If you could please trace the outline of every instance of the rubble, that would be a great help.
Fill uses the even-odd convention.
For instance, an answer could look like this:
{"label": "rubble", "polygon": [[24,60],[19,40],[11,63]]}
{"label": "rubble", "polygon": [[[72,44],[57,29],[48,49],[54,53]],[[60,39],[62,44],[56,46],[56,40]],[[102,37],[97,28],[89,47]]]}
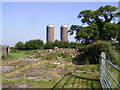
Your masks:
{"label": "rubble", "polygon": [[56,62],[53,64],[58,64],[56,65],[62,64],[60,62]]}
{"label": "rubble", "polygon": [[[70,48],[62,48],[54,47],[54,49],[43,50],[46,52],[44,54],[42,49],[42,51],[37,51],[39,52],[35,53],[31,56],[29,56],[23,60],[35,61],[40,60],[41,60],[41,58],[37,59],[34,58],[38,55],[42,55],[41,56],[47,55],[51,53],[57,53],[55,52],[63,53],[67,52],[71,54],[69,55],[73,58],[77,57],[79,54],[78,49]],[[63,60],[64,58],[60,56],[59,57],[58,55],[57,60]]]}

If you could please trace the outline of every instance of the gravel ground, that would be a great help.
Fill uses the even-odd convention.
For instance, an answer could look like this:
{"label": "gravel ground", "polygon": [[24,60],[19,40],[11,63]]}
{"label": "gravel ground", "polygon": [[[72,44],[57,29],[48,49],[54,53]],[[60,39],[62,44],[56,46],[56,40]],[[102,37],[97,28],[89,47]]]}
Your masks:
{"label": "gravel ground", "polygon": [[16,68],[13,66],[2,66],[2,73],[9,72],[14,69]]}

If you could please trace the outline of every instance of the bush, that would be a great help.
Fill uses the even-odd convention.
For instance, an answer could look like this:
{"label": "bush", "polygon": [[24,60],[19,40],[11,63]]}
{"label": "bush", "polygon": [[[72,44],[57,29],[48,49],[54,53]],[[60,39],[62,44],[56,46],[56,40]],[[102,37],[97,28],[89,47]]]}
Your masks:
{"label": "bush", "polygon": [[33,50],[40,49],[44,49],[44,44],[42,40],[30,40],[26,42],[25,43],[25,49],[28,50]]}
{"label": "bush", "polygon": [[71,57],[69,53],[67,52],[63,53],[60,53],[60,57],[61,56],[66,59],[66,58],[70,58]]}
{"label": "bush", "polygon": [[55,60],[58,54],[59,53],[49,53],[48,55],[43,57],[42,59],[45,60]]}
{"label": "bush", "polygon": [[5,56],[7,55],[2,55],[1,58],[3,60],[5,60],[9,58],[15,58],[13,56],[9,55]]}
{"label": "bush", "polygon": [[119,53],[120,51],[120,46],[119,42],[112,42],[111,45],[115,47],[115,51],[116,49]]}
{"label": "bush", "polygon": [[30,40],[25,42],[25,45],[23,42],[19,42],[15,45],[15,49],[20,50],[33,50],[40,49],[44,49],[44,45],[43,41],[38,39],[39,40]]}
{"label": "bush", "polygon": [[60,48],[69,48],[69,42],[67,41],[57,41],[56,39],[55,43],[55,47],[56,46]]}
{"label": "bush", "polygon": [[53,49],[55,47],[55,43],[54,42],[50,42],[48,41],[45,45],[45,49]]}
{"label": "bush", "polygon": [[60,41],[56,40],[55,42],[50,42],[48,41],[45,46],[45,49],[53,49],[54,47],[63,48],[69,48],[69,42],[65,41]]}
{"label": "bush", "polygon": [[77,49],[84,46],[83,45],[82,43],[70,42],[69,45],[70,43],[69,48],[73,48]]}
{"label": "bush", "polygon": [[43,60],[59,60],[58,57],[61,57],[62,60],[71,61],[71,57],[69,53],[67,52],[62,53],[58,52],[54,52],[56,53],[50,53],[44,56],[38,55],[37,54],[36,58],[42,57]]}
{"label": "bush", "polygon": [[17,44],[16,42],[15,49],[20,50],[24,50],[25,47],[24,46],[23,42],[18,42]]}
{"label": "bush", "polygon": [[101,52],[105,52],[107,57],[107,60],[110,60],[113,64],[117,64],[117,57],[114,50],[113,51],[112,47],[109,42],[105,41],[98,40],[100,41],[97,41],[89,45],[88,45],[85,47],[84,47],[83,51],[84,49],[84,53],[82,53],[79,57],[79,63],[83,62],[81,63],[83,63],[98,64],[99,60],[99,54],[100,56]]}
{"label": "bush", "polygon": [[67,41],[60,41],[56,40],[55,42],[47,42],[45,45],[45,49],[53,49],[54,47],[63,48],[76,48],[76,49],[80,47],[82,44],[81,43],[71,42],[70,43]]}
{"label": "bush", "polygon": [[[46,42],[45,46],[42,40],[28,40],[30,41],[26,41],[25,44],[23,42],[19,42],[15,45],[15,50],[30,50],[43,49],[53,49],[54,47],[63,48],[75,48],[76,49],[80,47],[81,46],[83,46],[82,43],[70,42],[70,43],[67,41],[61,41],[55,40],[55,42],[48,42],[50,41]],[[14,49],[14,48],[12,49],[13,51]]]}

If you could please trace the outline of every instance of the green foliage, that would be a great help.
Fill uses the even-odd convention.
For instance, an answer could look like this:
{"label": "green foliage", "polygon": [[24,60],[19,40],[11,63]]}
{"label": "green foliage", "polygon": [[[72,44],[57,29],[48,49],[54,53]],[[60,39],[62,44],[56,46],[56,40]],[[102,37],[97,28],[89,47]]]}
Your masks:
{"label": "green foliage", "polygon": [[9,55],[5,55],[5,57],[3,54],[2,59],[3,60],[13,59],[24,58],[33,54],[35,51],[30,51],[32,50],[27,51],[29,50],[25,51],[26,50],[22,51],[24,50],[14,50],[10,51]]}
{"label": "green foliage", "polygon": [[2,57],[2,60],[5,60],[9,58],[15,58],[13,56],[9,55],[5,56],[7,55],[2,55],[1,59]]}
{"label": "green foliage", "polygon": [[26,50],[30,50],[43,49],[44,48],[44,44],[42,40],[30,40],[26,42],[25,43],[25,48]]}
{"label": "green foliage", "polygon": [[48,54],[48,55],[43,57],[44,60],[55,60],[58,54],[59,53],[52,53]]}
{"label": "green foliage", "polygon": [[48,42],[50,41],[46,42],[45,47],[45,49],[53,49],[55,47],[55,43],[53,42]]}
{"label": "green foliage", "polygon": [[53,49],[54,47],[63,48],[69,48],[70,47],[69,44],[70,46],[69,42],[65,41],[61,41],[55,40],[55,42],[47,42],[45,46],[45,49]]}
{"label": "green foliage", "polygon": [[54,47],[63,48],[78,48],[83,45],[81,44],[83,43],[70,42],[70,43],[67,41],[60,41],[56,40],[55,42],[47,42],[45,45],[45,49],[53,49]]}
{"label": "green foliage", "polygon": [[99,55],[102,53],[100,52],[106,52],[107,60],[111,61],[113,64],[117,64],[117,59],[116,52],[113,50],[111,45],[109,45],[111,44],[106,41],[103,41],[99,40],[91,44],[84,47],[84,51],[85,50],[78,58],[79,58],[78,61],[80,64],[81,62],[86,64],[87,63],[89,62],[91,64],[98,64],[99,60],[98,62],[99,59]]}
{"label": "green foliage", "polygon": [[[117,40],[119,43],[120,46],[120,31],[119,29],[118,31]],[[120,29],[120,20],[118,23],[118,28]]]}
{"label": "green foliage", "polygon": [[110,40],[112,39],[110,38],[115,38],[113,39],[117,38],[118,34],[118,29],[119,31],[118,24],[115,24],[107,23],[103,26],[103,29],[102,33],[100,37],[101,39],[109,41]]}
{"label": "green foliage", "polygon": [[[100,40],[106,40],[108,41],[112,39],[113,37],[115,40],[115,38],[119,38],[118,31],[118,24],[115,24],[114,18],[115,19],[119,14],[120,16],[120,12],[114,13],[117,9],[118,8],[108,5],[104,6],[103,6],[99,8],[95,11],[89,10],[85,10],[81,11],[78,15],[78,18],[80,18],[82,23],[85,24],[87,24],[87,26],[83,27],[85,26],[73,25],[72,25],[69,31],[71,36],[72,35],[73,35],[74,32],[76,32],[76,34],[75,38],[77,41],[81,41],[85,44],[89,44],[95,41]],[[111,23],[112,22],[114,23]],[[118,40],[120,39],[117,39]]]}
{"label": "green foliage", "polygon": [[55,60],[59,58],[57,57],[61,57],[62,61],[63,60],[71,61],[71,57],[69,53],[67,52],[61,53],[57,52],[59,53],[55,52],[57,53],[50,53],[46,55],[42,56],[40,54],[35,57],[36,58],[42,58],[42,60]]}
{"label": "green foliage", "polygon": [[15,49],[20,50],[33,50],[40,49],[44,49],[44,44],[42,40],[36,39],[38,40],[30,40],[25,42],[25,45],[23,42],[19,42],[15,45]]}
{"label": "green foliage", "polygon": [[69,45],[70,43],[69,48],[73,48],[77,49],[83,46],[83,44],[82,43],[70,42]]}
{"label": "green foliage", "polygon": [[[79,41],[82,40],[82,43],[88,44],[98,39],[99,37],[98,33],[98,29],[97,25],[96,25],[93,23],[92,22],[89,26],[85,27],[72,25],[70,29],[70,33],[71,32],[74,30],[76,30],[76,34],[75,39]],[[77,29],[78,30],[75,29],[76,27]],[[72,34],[73,33],[71,33],[71,34]]]}
{"label": "green foliage", "polygon": [[120,52],[120,46],[119,42],[117,42],[113,40],[112,39],[111,44],[117,52]]}
{"label": "green foliage", "polygon": [[[2,73],[3,79],[3,84],[5,88],[9,88],[9,87],[13,88],[17,88],[21,85],[28,85],[28,88],[53,88],[54,84],[55,86],[57,82],[59,82],[57,86],[53,89],[62,88],[64,85],[64,88],[96,88],[100,88],[100,82],[95,80],[99,80],[97,76],[99,75],[98,69],[98,65],[89,65],[89,67],[85,65],[75,65],[70,62],[69,62],[66,60],[60,60],[62,61],[54,60],[37,60],[36,62],[24,62],[24,61],[22,62],[21,60],[16,59],[12,61],[10,61],[10,60],[4,63],[3,64],[3,65],[10,66],[19,66],[19,67],[12,70],[10,72]],[[29,50],[25,51],[17,50],[13,52],[11,52],[19,56],[21,55],[16,52],[20,52],[24,55],[26,52],[27,54],[33,52],[33,53],[37,51],[32,50],[28,51]],[[42,75],[40,76],[46,79],[40,80],[28,79],[29,75],[35,75],[33,76],[38,77],[38,75]],[[65,54],[57,52],[60,53],[56,55],[61,56],[65,57],[63,58],[67,58],[70,56],[66,53]],[[71,74],[66,74],[71,71],[73,76],[69,79],[69,75]],[[57,65],[52,63],[59,62],[62,64]],[[60,81],[63,75],[64,76],[66,77]],[[32,73],[31,74],[31,69],[34,72]],[[6,79],[8,78],[15,78],[13,79]],[[55,54],[51,54],[52,56],[57,53],[53,53]],[[45,51],[44,51],[40,53],[45,53]],[[81,71],[79,73],[79,70],[83,70]],[[25,63],[23,65],[23,62]],[[16,77],[20,76],[19,77],[19,78]],[[23,77],[24,74],[24,79]],[[47,56],[46,54],[45,56]],[[37,73],[36,71],[37,69]],[[92,73],[89,73],[90,72]]]}
{"label": "green foliage", "polygon": [[14,46],[16,47],[11,49],[12,51],[19,50],[30,50],[43,49],[53,49],[54,47],[63,48],[76,48],[76,49],[80,47],[81,45],[82,47],[82,43],[70,42],[70,43],[67,41],[60,41],[56,40],[55,42],[48,42],[50,41],[46,42],[45,46],[42,40],[28,40],[30,41],[26,41],[25,44],[23,42],[19,42]]}
{"label": "green foliage", "polygon": [[63,53],[60,53],[59,57],[60,56],[64,57],[62,58],[67,58],[71,57],[69,53],[67,52]]}
{"label": "green foliage", "polygon": [[16,42],[15,49],[19,50],[23,50],[24,49],[24,45],[23,42],[18,42],[17,44]]}
{"label": "green foliage", "polygon": [[60,48],[68,48],[69,46],[69,42],[67,41],[60,41],[56,40],[55,42],[55,46],[56,46]]}

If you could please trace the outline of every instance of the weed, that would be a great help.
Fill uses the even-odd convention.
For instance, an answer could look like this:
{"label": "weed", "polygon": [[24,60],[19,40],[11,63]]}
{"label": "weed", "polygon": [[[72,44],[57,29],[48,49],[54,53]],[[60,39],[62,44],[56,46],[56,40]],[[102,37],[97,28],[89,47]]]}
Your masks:
{"label": "weed", "polygon": [[33,54],[35,52],[33,51],[24,51],[16,50],[12,50],[9,54],[8,56],[2,56],[2,60],[13,59],[24,58]]}

